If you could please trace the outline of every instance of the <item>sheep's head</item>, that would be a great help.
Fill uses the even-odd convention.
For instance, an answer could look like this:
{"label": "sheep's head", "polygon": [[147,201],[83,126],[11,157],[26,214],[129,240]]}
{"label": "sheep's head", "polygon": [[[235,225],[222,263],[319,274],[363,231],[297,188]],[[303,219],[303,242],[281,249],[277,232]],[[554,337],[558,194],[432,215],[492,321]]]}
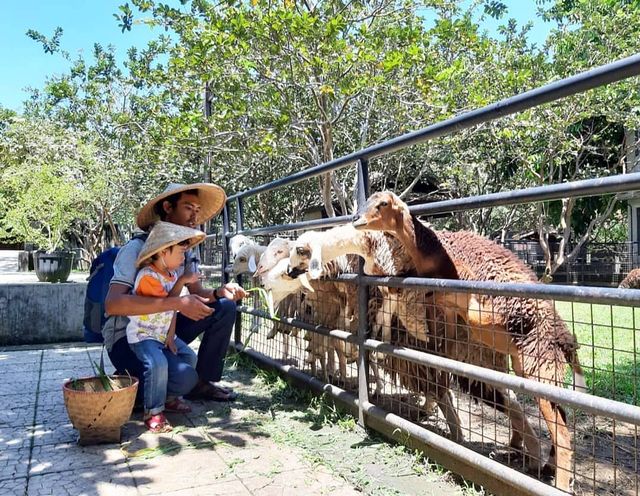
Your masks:
{"label": "sheep's head", "polygon": [[248,245],[255,245],[256,243],[252,240],[246,236],[242,235],[236,235],[229,239],[229,243],[230,259],[233,261],[239,252],[242,247]]}
{"label": "sheep's head", "polygon": [[309,282],[305,272],[298,277],[292,277],[288,275],[289,263],[289,259],[285,258],[280,260],[272,267],[260,276],[263,286],[272,293],[275,304],[289,295],[302,290],[305,288],[312,292],[314,291]]}
{"label": "sheep's head", "polygon": [[263,248],[258,245],[250,244],[244,244],[238,251],[233,261],[232,270],[231,272],[234,277],[244,273],[254,273],[257,268],[257,263],[260,259]]}
{"label": "sheep's head", "polygon": [[352,224],[356,229],[392,232],[396,232],[401,229],[404,218],[409,212],[407,205],[395,194],[388,191],[375,193],[370,196],[366,203],[359,208],[357,213],[352,222]]}
{"label": "sheep's head", "polygon": [[261,276],[274,267],[275,267],[278,262],[288,257],[290,249],[290,241],[282,238],[274,238],[271,242],[260,258],[256,271],[256,275]]}
{"label": "sheep's head", "polygon": [[308,231],[300,236],[297,240],[292,243],[289,255],[290,264],[289,269],[289,275],[295,277],[301,273],[308,270],[309,274],[312,279],[318,279],[322,273],[322,264],[320,238],[324,233],[314,231]]}

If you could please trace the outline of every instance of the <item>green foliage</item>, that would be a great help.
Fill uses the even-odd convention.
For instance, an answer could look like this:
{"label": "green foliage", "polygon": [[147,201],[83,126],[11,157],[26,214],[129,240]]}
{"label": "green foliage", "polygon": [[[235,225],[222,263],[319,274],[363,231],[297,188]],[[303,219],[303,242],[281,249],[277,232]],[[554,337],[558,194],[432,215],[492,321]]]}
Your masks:
{"label": "green foliage", "polygon": [[[184,0],[179,7],[152,0],[131,0],[113,14],[124,33],[141,25],[163,27],[167,32],[143,47],[130,48],[124,68],[117,65],[112,49],[95,45],[91,56],[72,58],[60,49],[61,29],[50,39],[34,31],[28,34],[48,51],[72,61],[69,72],[52,78],[27,101],[26,119],[52,120],[68,131],[81,134],[105,167],[102,203],[94,202],[92,246],[99,245],[100,226],[108,219],[127,230],[139,205],[171,181],[213,180],[232,193],[265,183],[387,139],[638,51],[639,10],[635,2],[600,0],[591,2],[539,1],[540,18],[553,23],[554,29],[544,45],[530,43],[530,25],[520,26],[510,17],[505,3],[491,0],[475,2],[297,2]],[[621,171],[623,129],[640,128],[639,104],[634,80],[628,80],[373,160],[370,164],[372,189],[392,188],[406,199],[453,198],[612,174]],[[512,209],[496,208],[464,212],[446,220],[447,227],[471,229],[486,234],[535,229],[546,234],[592,238],[609,211],[618,208],[606,198]],[[351,166],[318,181],[306,181],[250,199],[245,206],[247,226],[299,221],[307,208],[323,205],[330,214],[351,213],[355,174]],[[479,18],[505,19],[494,38],[480,28]],[[205,87],[210,105],[203,117],[203,92]]]}

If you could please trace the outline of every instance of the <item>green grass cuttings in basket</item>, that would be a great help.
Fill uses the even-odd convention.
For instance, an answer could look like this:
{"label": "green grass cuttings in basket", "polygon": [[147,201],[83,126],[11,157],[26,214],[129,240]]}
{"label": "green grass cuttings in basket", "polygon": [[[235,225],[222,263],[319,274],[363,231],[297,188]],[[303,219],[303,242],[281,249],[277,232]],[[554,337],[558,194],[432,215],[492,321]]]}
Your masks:
{"label": "green grass cuttings in basket", "polygon": [[280,320],[276,313],[274,304],[273,299],[273,295],[271,291],[266,291],[264,288],[258,287],[246,289],[247,292],[257,292],[260,298],[262,304],[266,309],[268,314],[271,319],[279,321]]}

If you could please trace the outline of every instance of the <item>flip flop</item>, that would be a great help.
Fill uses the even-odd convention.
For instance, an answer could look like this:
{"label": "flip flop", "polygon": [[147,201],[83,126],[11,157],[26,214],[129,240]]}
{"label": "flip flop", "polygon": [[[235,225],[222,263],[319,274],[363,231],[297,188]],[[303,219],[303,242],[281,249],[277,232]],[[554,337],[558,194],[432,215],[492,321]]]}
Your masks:
{"label": "flip flop", "polygon": [[202,384],[193,389],[186,397],[188,399],[223,402],[232,402],[237,398],[237,394],[234,392],[227,393],[223,388],[209,384]]}
{"label": "flip flop", "polygon": [[184,401],[178,397],[172,400],[165,403],[165,411],[173,413],[191,413],[192,409],[189,404]]}

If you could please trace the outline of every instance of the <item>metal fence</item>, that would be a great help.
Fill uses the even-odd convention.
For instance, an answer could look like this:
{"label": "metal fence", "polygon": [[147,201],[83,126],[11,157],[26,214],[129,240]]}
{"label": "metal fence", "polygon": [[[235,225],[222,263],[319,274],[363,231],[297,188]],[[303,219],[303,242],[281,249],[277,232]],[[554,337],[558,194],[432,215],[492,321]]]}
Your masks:
{"label": "metal fence", "polygon": [[[375,428],[400,441],[420,447],[438,462],[494,492],[506,494],[560,494],[565,490],[581,494],[637,494],[640,490],[638,434],[640,423],[638,306],[640,291],[567,285],[420,278],[391,273],[391,277],[365,275],[361,263],[331,278],[316,281],[314,293],[296,294],[281,307],[278,320],[264,313],[256,299],[244,301],[239,310],[235,338],[236,349],[354,408],[362,425]],[[283,225],[245,228],[243,199],[355,163],[358,175],[356,201],[361,206],[368,195],[368,162],[375,157],[592,88],[640,74],[640,54],[476,110],[230,197],[224,210],[223,231],[226,241],[238,232],[266,242],[271,235],[293,238],[301,231],[350,223],[351,216]],[[509,358],[501,346],[482,345],[467,322],[446,320],[447,303],[466,295],[498,304],[525,304],[536,318],[534,329],[551,328],[575,335],[580,347],[577,355],[586,376],[588,393],[570,389],[573,379],[562,358],[549,356],[548,348],[561,349],[564,343],[537,337],[527,355],[510,355],[538,368],[556,369],[559,385],[509,373]],[[640,172],[412,206],[414,216],[613,193],[640,189]],[[390,333],[382,339],[380,321],[390,323]],[[223,247],[222,267],[228,267],[229,256],[226,242]]]}

